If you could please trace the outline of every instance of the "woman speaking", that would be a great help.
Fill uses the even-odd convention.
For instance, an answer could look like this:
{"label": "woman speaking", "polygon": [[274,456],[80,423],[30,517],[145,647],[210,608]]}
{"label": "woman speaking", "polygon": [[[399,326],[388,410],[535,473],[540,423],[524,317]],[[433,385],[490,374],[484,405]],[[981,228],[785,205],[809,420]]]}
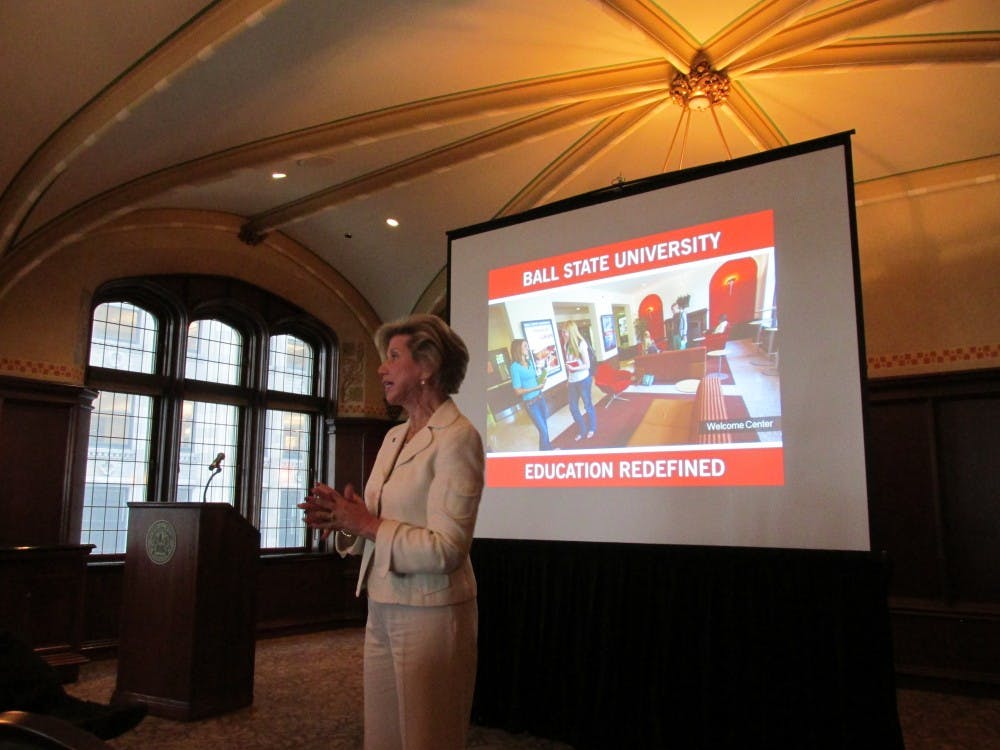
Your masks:
{"label": "woman speaking", "polygon": [[380,327],[374,340],[383,360],[378,370],[387,403],[405,408],[408,421],[389,430],[379,451],[362,500],[349,484],[342,493],[318,483],[301,505],[309,527],[322,530],[322,539],[335,530],[338,553],[362,555],[358,590],[367,589],[368,611],[364,652],[365,749],[370,750],[415,749],[441,750],[465,748],[475,681],[477,646],[476,584],[469,556],[483,483],[484,459],[481,436],[450,398],[464,379],[469,357],[465,344],[446,323],[432,315],[417,315]]}

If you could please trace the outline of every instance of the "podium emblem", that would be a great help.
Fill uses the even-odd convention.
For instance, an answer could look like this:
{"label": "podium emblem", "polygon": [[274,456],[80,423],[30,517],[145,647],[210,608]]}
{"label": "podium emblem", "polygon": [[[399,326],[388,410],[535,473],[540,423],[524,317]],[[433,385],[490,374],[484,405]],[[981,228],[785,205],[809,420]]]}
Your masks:
{"label": "podium emblem", "polygon": [[147,531],[145,543],[148,558],[154,563],[160,565],[166,564],[173,557],[177,543],[176,531],[170,523],[164,520],[158,520],[151,524]]}

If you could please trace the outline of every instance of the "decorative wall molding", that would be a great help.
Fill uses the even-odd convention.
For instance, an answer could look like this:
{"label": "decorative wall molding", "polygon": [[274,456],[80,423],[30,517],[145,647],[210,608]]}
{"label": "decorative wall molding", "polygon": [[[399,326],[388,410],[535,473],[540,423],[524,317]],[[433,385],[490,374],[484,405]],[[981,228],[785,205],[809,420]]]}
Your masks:
{"label": "decorative wall molding", "polygon": [[77,385],[83,384],[84,376],[83,368],[72,365],[43,362],[7,357],[0,357],[0,375]]}
{"label": "decorative wall molding", "polygon": [[874,378],[914,374],[929,374],[964,370],[994,368],[1000,366],[1000,344],[985,344],[911,352],[872,355],[867,357],[868,376]]}
{"label": "decorative wall molding", "polygon": [[369,404],[353,404],[341,404],[338,409],[338,417],[361,417],[382,420],[390,419],[384,407],[380,409]]}

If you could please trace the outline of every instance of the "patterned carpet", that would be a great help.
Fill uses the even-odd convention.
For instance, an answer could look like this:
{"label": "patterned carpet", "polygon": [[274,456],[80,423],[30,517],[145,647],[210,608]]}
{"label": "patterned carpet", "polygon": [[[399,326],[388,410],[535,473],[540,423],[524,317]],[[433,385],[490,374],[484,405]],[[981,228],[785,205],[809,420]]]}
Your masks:
{"label": "patterned carpet", "polygon": [[[363,631],[360,627],[258,641],[256,655],[254,704],[246,709],[188,724],[148,716],[136,729],[108,743],[118,750],[198,750],[236,747],[245,750],[360,750],[362,733],[362,709],[361,670]],[[1000,750],[1000,698],[979,697],[900,688],[897,697],[906,750]],[[498,729],[472,726],[468,747],[478,750],[570,750],[568,745],[529,736],[511,734]],[[94,701],[108,702],[115,685],[117,661],[107,660],[83,665],[79,682],[66,687],[76,697]]]}
{"label": "patterned carpet", "polygon": [[[261,640],[257,642],[253,706],[219,716],[188,723],[148,716],[137,728],[108,743],[117,750],[203,750],[207,748],[253,750],[359,750],[362,746],[362,713],[363,701],[361,680],[363,628],[348,628],[304,635]],[[567,745],[523,735],[515,735],[495,729],[472,726],[467,747],[482,750],[569,750]],[[108,702],[115,688],[117,660],[106,660],[83,665],[78,683],[65,686],[68,692],[86,700]]]}

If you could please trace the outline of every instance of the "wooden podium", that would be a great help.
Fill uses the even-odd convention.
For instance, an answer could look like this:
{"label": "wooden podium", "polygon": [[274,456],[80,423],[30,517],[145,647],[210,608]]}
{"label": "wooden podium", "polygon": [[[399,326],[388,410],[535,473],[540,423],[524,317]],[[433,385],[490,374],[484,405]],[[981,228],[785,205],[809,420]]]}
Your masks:
{"label": "wooden podium", "polygon": [[130,515],[124,575],[123,605],[119,644],[117,684],[113,701],[146,703],[151,714],[171,719],[192,720],[222,713],[252,704],[255,647],[256,607],[256,583],[260,533],[226,503],[142,503],[129,503]]}

